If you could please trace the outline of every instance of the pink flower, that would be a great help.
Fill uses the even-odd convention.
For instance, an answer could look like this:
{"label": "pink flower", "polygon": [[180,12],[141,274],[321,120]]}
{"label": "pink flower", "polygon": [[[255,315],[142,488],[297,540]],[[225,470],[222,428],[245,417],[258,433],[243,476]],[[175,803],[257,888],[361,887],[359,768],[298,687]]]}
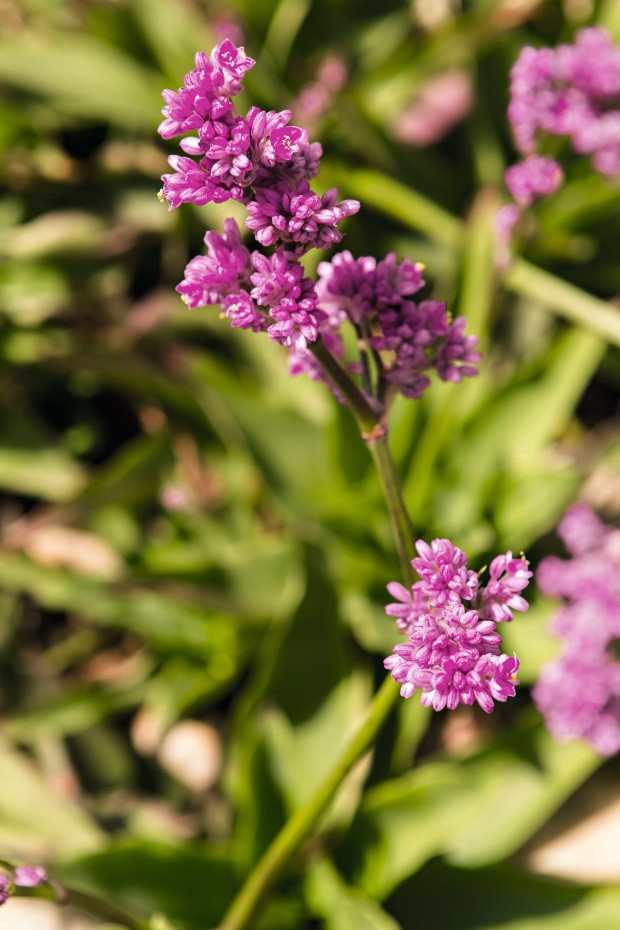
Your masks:
{"label": "pink flower", "polygon": [[394,120],[392,131],[398,140],[413,146],[420,147],[432,145],[444,136],[470,112],[473,99],[472,79],[466,71],[452,71],[432,78],[423,84],[419,93]]}
{"label": "pink flower", "polygon": [[562,182],[564,175],[561,167],[558,162],[553,159],[536,155],[531,155],[523,161],[508,168],[505,174],[506,185],[514,199],[521,205],[528,205],[539,197],[554,194]]}
{"label": "pink flower", "polygon": [[577,504],[568,511],[559,523],[558,532],[572,556],[568,561],[551,555],[542,561],[537,572],[537,583],[544,592],[565,599],[553,620],[553,631],[563,638],[563,649],[558,659],[544,667],[533,691],[533,697],[552,734],[560,740],[579,737],[588,741],[604,756],[620,752],[620,666],[615,648],[620,638],[620,531],[606,525],[584,504]]}
{"label": "pink flower", "polygon": [[512,552],[508,551],[505,555],[499,555],[491,563],[489,570],[489,580],[486,586],[479,590],[480,614],[496,622],[508,622],[513,620],[512,610],[527,611],[529,604],[519,593],[528,585],[533,573],[529,570],[527,561],[523,558],[512,558]]}
{"label": "pink flower", "polygon": [[47,881],[48,877],[45,869],[41,866],[17,866],[15,869],[15,885],[22,887],[35,887]]}
{"label": "pink flower", "polygon": [[[523,154],[530,155],[536,152],[540,137],[546,134],[568,137],[576,153],[592,155],[594,168],[612,178],[620,174],[620,48],[615,46],[610,35],[602,27],[579,30],[573,45],[564,44],[553,48],[523,48],[511,72],[511,97],[508,109],[508,116],[518,148]],[[551,175],[544,184],[553,186]],[[512,183],[520,186],[520,181],[515,179]]]}
{"label": "pink flower", "polygon": [[[524,559],[513,559],[511,552],[498,556],[491,564],[491,578],[486,588],[478,589],[478,576],[468,568],[466,555],[447,539],[435,539],[430,545],[419,539],[416,545],[419,555],[411,563],[421,577],[409,590],[397,582],[388,583],[388,591],[398,600],[385,608],[388,615],[396,617],[397,626],[407,631],[408,641],[396,645],[384,663],[400,686],[401,696],[408,698],[421,688],[421,703],[436,710],[453,709],[460,704],[471,705],[476,701],[485,712],[491,713],[495,701],[504,702],[515,693],[519,663],[516,658],[500,653],[501,638],[496,628],[496,622],[512,618],[511,609],[527,609],[527,604],[519,593],[526,586],[531,575]],[[487,607],[479,610],[463,604],[463,600],[473,601],[477,593]]]}

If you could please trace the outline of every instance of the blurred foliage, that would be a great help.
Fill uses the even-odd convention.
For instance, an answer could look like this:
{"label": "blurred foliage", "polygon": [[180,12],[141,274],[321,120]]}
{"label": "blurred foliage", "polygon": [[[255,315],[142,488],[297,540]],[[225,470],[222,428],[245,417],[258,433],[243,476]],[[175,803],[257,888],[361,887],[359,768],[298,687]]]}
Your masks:
{"label": "blurred foliage", "polygon": [[[396,633],[384,616],[385,583],[399,573],[379,484],[351,420],[320,385],[287,376],[285,359],[269,341],[233,331],[211,309],[188,312],[173,292],[189,256],[199,253],[205,228],[222,225],[225,207],[166,211],[155,199],[167,147],[155,136],[162,87],[178,87],[196,51],[231,33],[259,63],[247,78],[246,100],[271,109],[293,105],[328,55],[340,58],[349,76],[313,129],[326,151],[318,186],[337,183],[364,206],[348,229],[346,248],[379,257],[391,249],[425,262],[436,293],[469,318],[487,357],[477,380],[461,385],[436,385],[421,402],[398,402],[392,416],[392,441],[419,536],[451,536],[479,566],[503,548],[526,549],[533,564],[556,545],[550,533],[566,505],[580,494],[612,518],[620,512],[618,417],[619,353],[590,330],[553,316],[543,294],[525,297],[502,287],[494,272],[490,227],[504,168],[514,157],[505,120],[508,69],[523,44],[562,41],[584,22],[604,22],[620,36],[615,2],[391,0],[379,5],[353,0],[212,3],[205,0],[2,0],[0,22],[0,257],[0,691],[4,733],[0,745],[0,844],[7,855],[47,861],[54,875],[148,916],[160,912],[178,928],[215,926],[238,883],[287,817],[317,785],[368,702]],[[505,638],[522,659],[522,695],[488,719],[462,708],[460,737],[444,714],[431,719],[413,700],[399,707],[373,758],[364,759],[346,781],[316,843],[303,855],[261,922],[261,927],[393,930],[423,923],[427,930],[606,930],[616,927],[620,889],[570,885],[531,875],[517,852],[594,771],[599,762],[585,746],[554,746],[528,700],[528,687],[556,647],[546,628],[554,605],[538,597],[527,615],[510,626]],[[523,252],[528,260],[606,300],[619,293],[620,191],[575,162],[562,192],[539,208]],[[398,116],[428,78],[456,67],[473,81],[475,106],[446,137],[423,149],[398,140]],[[172,765],[165,741],[188,716],[203,726]],[[207,766],[202,783],[187,775],[190,757]]]}

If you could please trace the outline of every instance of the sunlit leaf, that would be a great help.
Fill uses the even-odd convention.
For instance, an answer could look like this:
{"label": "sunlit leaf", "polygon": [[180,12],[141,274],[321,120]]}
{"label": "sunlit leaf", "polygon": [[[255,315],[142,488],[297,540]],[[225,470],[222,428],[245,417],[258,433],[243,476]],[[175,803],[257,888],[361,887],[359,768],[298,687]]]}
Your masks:
{"label": "sunlit leaf", "polygon": [[32,36],[16,37],[0,46],[0,76],[7,84],[51,99],[64,112],[88,118],[103,119],[132,130],[143,129],[151,130],[160,108],[161,80],[119,51],[90,36],[83,34],[58,34],[54,41]]}

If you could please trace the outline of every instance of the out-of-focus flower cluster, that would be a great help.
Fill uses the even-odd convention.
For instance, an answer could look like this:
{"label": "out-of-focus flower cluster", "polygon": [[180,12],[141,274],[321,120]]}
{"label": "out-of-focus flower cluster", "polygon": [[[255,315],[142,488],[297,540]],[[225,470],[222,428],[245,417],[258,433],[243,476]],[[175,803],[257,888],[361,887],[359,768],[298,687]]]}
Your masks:
{"label": "out-of-focus flower cluster", "polygon": [[391,128],[393,135],[402,142],[417,147],[429,146],[440,140],[468,115],[472,107],[474,94],[471,75],[466,70],[453,70],[433,77],[423,83],[411,101],[394,119]]}
{"label": "out-of-focus flower cluster", "polygon": [[232,199],[246,204],[246,224],[259,247],[251,251],[242,243],[240,231],[233,218],[225,221],[223,234],[209,230],[204,237],[208,252],[191,260],[177,289],[190,308],[218,304],[233,326],[262,332],[291,351],[290,373],[305,373],[318,380],[327,379],[322,368],[306,348],[320,337],[334,359],[345,359],[341,328],[346,321],[354,326],[360,357],[343,361],[351,374],[360,375],[361,390],[383,405],[390,390],[419,398],[430,382],[428,373],[433,368],[442,380],[454,382],[477,373],[477,338],[465,334],[465,318],[451,319],[444,303],[428,300],[415,302],[410,298],[423,286],[422,267],[406,259],[399,264],[392,253],[379,262],[369,257],[355,259],[346,251],[319,265],[318,283],[306,276],[300,258],[311,249],[328,249],[341,240],[340,222],[360,209],[358,200],[339,200],[336,188],[318,196],[311,188],[322,152],[320,143],[309,143],[307,130],[290,125],[291,111],[266,112],[252,106],[244,118],[236,113],[231,99],[241,91],[243,76],[255,63],[227,39],[208,56],[201,51],[179,91],[164,91],[165,106],[159,132],[166,139],[193,132],[179,143],[185,155],[169,156],[174,173],[163,175],[162,197],[172,208],[191,202],[199,205]]}
{"label": "out-of-focus flower cluster", "polygon": [[430,545],[420,539],[416,544],[418,555],[411,563],[420,578],[408,589],[398,582],[388,584],[388,591],[397,601],[386,606],[386,614],[396,618],[396,625],[407,633],[408,642],[398,644],[384,663],[400,686],[401,695],[406,698],[421,688],[421,703],[436,710],[456,708],[460,704],[471,705],[476,701],[485,712],[491,713],[495,701],[504,701],[515,694],[519,664],[517,659],[500,652],[501,637],[497,630],[497,623],[512,621],[514,610],[525,611],[528,605],[522,594],[532,574],[524,557],[514,557],[510,551],[495,558],[489,566],[489,581],[481,587],[477,573],[468,568],[466,554],[447,539],[434,539]]}
{"label": "out-of-focus flower cluster", "polygon": [[24,887],[29,888],[36,887],[48,881],[46,870],[41,866],[16,866],[11,876],[0,872],[0,905],[4,904],[11,895],[16,887]]}
{"label": "out-of-focus flower cluster", "polygon": [[558,525],[558,533],[571,556],[567,561],[550,555],[540,563],[535,579],[545,594],[563,598],[565,603],[553,620],[553,630],[563,638],[563,649],[558,659],[544,668],[533,692],[534,698],[552,733],[559,741],[579,737],[589,741],[602,755],[612,755],[620,750],[620,665],[618,651],[620,640],[620,531],[603,523],[586,504],[577,504],[568,511]]}
{"label": "out-of-focus flower cluster", "polygon": [[575,154],[590,156],[595,169],[606,177],[614,178],[620,175],[620,51],[605,28],[594,27],[579,30],[573,44],[563,44],[553,48],[524,47],[512,69],[508,115],[516,145],[525,159],[506,170],[506,184],[516,204],[505,207],[498,218],[498,233],[505,239],[509,237],[524,208],[543,196],[553,194],[563,182],[563,169],[558,161],[543,154],[546,140],[550,135],[567,138]]}
{"label": "out-of-focus flower cluster", "polygon": [[315,79],[304,86],[292,104],[294,116],[307,127],[316,127],[328,113],[336,96],[344,85],[347,79],[347,67],[345,61],[336,54],[330,53],[324,58],[317,71]]}

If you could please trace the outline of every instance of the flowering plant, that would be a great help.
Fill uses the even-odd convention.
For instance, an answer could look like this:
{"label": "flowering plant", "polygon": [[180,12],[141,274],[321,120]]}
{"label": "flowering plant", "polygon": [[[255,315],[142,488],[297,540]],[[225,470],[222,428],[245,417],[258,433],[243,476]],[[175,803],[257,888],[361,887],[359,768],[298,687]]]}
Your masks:
{"label": "flowering plant", "polygon": [[291,374],[306,373],[314,379],[330,381],[329,375],[307,350],[317,339],[333,359],[342,360],[346,352],[340,329],[348,322],[355,329],[360,358],[347,362],[348,371],[361,374],[365,397],[376,402],[373,409],[383,409],[389,391],[401,391],[405,396],[419,398],[430,383],[427,370],[435,368],[442,380],[455,382],[477,373],[477,338],[464,335],[465,318],[450,319],[444,302],[410,300],[424,285],[421,264],[406,259],[398,263],[393,252],[380,262],[370,256],[356,259],[346,250],[319,264],[317,283],[306,276],[300,259],[312,249],[327,249],[341,241],[340,222],[360,209],[358,200],[339,200],[335,187],[320,196],[312,191],[309,183],[318,173],[322,149],[319,143],[309,143],[307,130],[290,125],[291,111],[266,112],[252,106],[244,118],[236,113],[231,99],[241,93],[243,76],[255,63],[228,39],[208,55],[200,51],[179,92],[165,91],[164,119],[158,130],[165,140],[192,131],[198,134],[181,139],[181,150],[200,159],[173,155],[168,159],[176,174],[164,175],[161,196],[173,209],[184,203],[241,201],[247,209],[246,225],[260,246],[274,248],[271,255],[244,247],[234,218],[225,219],[223,235],[209,230],[204,237],[208,254],[191,259],[177,289],[190,308],[218,303],[233,327],[266,332],[272,340],[289,348]]}
{"label": "flowering plant", "polygon": [[554,194],[564,181],[564,170],[557,159],[541,153],[552,137],[565,138],[575,154],[590,157],[595,170],[608,179],[620,177],[620,50],[604,27],[580,29],[573,44],[562,44],[554,48],[523,48],[511,71],[510,99],[508,116],[517,148],[524,158],[505,171],[505,183],[515,203],[502,208],[498,220],[500,235],[509,236],[525,208],[541,198]]}
{"label": "flowering plant", "polygon": [[[164,121],[158,130],[165,139],[193,130],[198,134],[182,140],[180,147],[200,161],[173,155],[168,159],[176,174],[164,175],[161,196],[173,210],[182,203],[241,201],[247,209],[246,225],[260,246],[275,248],[271,256],[245,247],[234,219],[225,220],[224,233],[206,232],[207,254],[191,260],[177,289],[190,308],[218,303],[234,327],[261,332],[290,350],[290,372],[326,381],[342,403],[349,403],[377,463],[405,576],[410,581],[412,567],[420,578],[409,591],[396,581],[387,588],[400,601],[385,608],[408,634],[408,643],[397,645],[384,663],[407,699],[420,687],[423,704],[437,711],[477,702],[486,713],[515,693],[519,660],[500,653],[496,621],[512,620],[512,609],[527,610],[527,603],[521,594],[531,576],[524,558],[513,559],[511,551],[492,560],[489,583],[480,589],[477,575],[467,566],[466,554],[448,540],[417,541],[418,558],[407,561],[412,540],[410,520],[387,442],[390,402],[396,391],[418,400],[431,383],[427,371],[434,368],[444,382],[478,374],[477,337],[465,335],[465,317],[450,318],[444,302],[411,300],[424,285],[421,265],[406,258],[398,263],[394,252],[378,263],[372,256],[355,259],[348,250],[318,264],[318,282],[306,277],[300,259],[311,250],[328,248],[341,240],[340,222],[360,209],[358,200],[339,201],[336,188],[317,196],[308,184],[318,173],[321,146],[309,143],[307,131],[290,125],[291,111],[265,112],[253,106],[244,118],[236,114],[231,99],[241,91],[241,78],[255,62],[228,40],[207,55],[200,51],[179,92],[165,91]],[[344,776],[364,749],[373,742],[391,705],[385,685],[371,708],[361,742],[354,738],[336,770],[272,844],[223,918],[223,930],[241,930],[253,920],[269,885],[277,879],[288,857],[301,847]],[[340,331],[345,321],[355,329],[359,358],[343,365],[345,350]],[[462,602],[475,600],[478,608],[466,610]]]}
{"label": "flowering plant", "polygon": [[[573,25],[584,10],[502,2],[437,13],[426,3],[360,13],[352,0],[330,5],[239,3],[214,19],[212,37],[191,1],[170,9],[154,0],[130,0],[122,5],[59,5],[5,18],[0,46],[9,196],[1,205],[0,376],[10,362],[0,433],[0,486],[16,493],[0,503],[0,690],[3,730],[0,746],[0,905],[29,927],[35,907],[82,909],[116,930],[350,930],[406,930],[414,912],[429,930],[526,930],[614,923],[619,898],[589,854],[571,876],[538,832],[561,806],[581,818],[570,797],[580,785],[587,794],[614,777],[613,761],[597,775],[599,762],[618,750],[616,451],[613,429],[618,343],[615,254],[617,195],[613,166],[618,53],[597,3],[588,28]],[[165,91],[161,135],[170,155],[158,208],[154,195],[164,156],[153,136],[158,88],[173,85],[204,46],[179,89]],[[498,213],[504,253],[493,238],[505,167],[512,203]]]}

